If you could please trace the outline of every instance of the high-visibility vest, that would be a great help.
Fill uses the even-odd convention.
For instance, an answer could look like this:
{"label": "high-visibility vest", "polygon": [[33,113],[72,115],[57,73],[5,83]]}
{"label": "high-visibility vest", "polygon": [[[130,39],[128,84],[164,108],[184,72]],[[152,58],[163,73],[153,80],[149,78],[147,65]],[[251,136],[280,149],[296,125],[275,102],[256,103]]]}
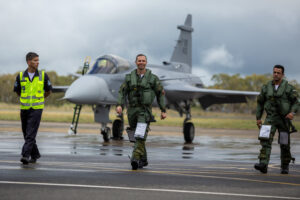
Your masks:
{"label": "high-visibility vest", "polygon": [[20,79],[21,91],[20,98],[21,108],[22,110],[26,110],[31,108],[36,109],[43,109],[44,107],[44,82],[45,74],[44,70],[43,70],[39,72],[39,77],[34,76],[32,82],[29,79],[29,77],[25,77],[23,76],[24,72],[20,72]]}

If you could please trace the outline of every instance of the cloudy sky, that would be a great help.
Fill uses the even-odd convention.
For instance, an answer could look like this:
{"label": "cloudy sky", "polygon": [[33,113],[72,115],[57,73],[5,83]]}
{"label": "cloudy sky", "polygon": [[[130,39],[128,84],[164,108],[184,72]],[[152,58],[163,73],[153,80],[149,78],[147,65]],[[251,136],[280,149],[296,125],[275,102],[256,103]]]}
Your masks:
{"label": "cloudy sky", "polygon": [[273,64],[281,64],[287,67],[286,74],[288,78],[300,81],[300,0],[183,0],[179,1],[155,0],[148,1],[130,0],[18,0],[9,1],[0,0],[0,23],[1,27],[0,36],[0,74],[17,72],[26,69],[25,56],[28,51],[36,51],[40,56],[40,67],[48,70],[54,70],[61,74],[73,73],[83,63],[85,56],[91,56],[93,61],[102,54],[115,54],[130,60],[134,60],[136,54],[142,52],[147,54],[149,63],[158,64],[165,60],[169,60],[179,34],[176,26],[183,23],[187,14],[193,14],[193,73],[202,77],[208,85],[212,74],[223,73],[249,75],[254,73],[261,74],[271,72]]}

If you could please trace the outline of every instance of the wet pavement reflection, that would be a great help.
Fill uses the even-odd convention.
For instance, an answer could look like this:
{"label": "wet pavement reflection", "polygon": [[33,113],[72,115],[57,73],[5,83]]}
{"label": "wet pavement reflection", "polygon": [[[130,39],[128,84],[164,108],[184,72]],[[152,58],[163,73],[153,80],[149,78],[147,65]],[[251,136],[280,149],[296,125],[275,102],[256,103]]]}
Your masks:
{"label": "wet pavement reflection", "polygon": [[[157,160],[181,160],[185,159],[202,160],[234,161],[245,162],[252,162],[256,161],[260,147],[258,140],[254,138],[236,138],[232,136],[225,136],[211,137],[207,135],[199,136],[196,137],[193,144],[185,144],[183,141],[183,137],[177,136],[153,136],[149,135],[147,141],[147,150],[149,159],[154,158]],[[131,155],[133,144],[129,142],[126,134],[123,141],[117,141],[103,142],[101,135],[93,134],[79,134],[75,136],[67,136],[61,133],[51,133],[43,132],[38,134],[37,143],[43,156],[48,155],[95,155],[104,156],[127,157]],[[6,132],[2,131],[0,134],[0,154],[11,155],[19,155],[23,142],[22,134],[15,132]],[[292,154],[298,159],[300,159],[300,142],[298,138],[292,141]],[[280,151],[279,146],[274,139],[271,161],[272,159],[280,160]]]}

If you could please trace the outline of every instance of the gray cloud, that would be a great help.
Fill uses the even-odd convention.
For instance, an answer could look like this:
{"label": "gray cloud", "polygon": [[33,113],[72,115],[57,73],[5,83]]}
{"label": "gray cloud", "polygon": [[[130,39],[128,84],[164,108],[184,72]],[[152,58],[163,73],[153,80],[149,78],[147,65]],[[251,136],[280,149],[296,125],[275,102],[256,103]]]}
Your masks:
{"label": "gray cloud", "polygon": [[54,1],[14,0],[16,1],[0,1],[0,24],[2,28],[0,35],[0,50],[1,54],[0,63],[0,73],[13,73],[25,69],[26,65],[24,56],[29,51],[37,51],[40,55],[40,67],[49,70],[55,70],[61,74],[65,74],[76,71],[83,62],[85,56],[90,55],[94,61],[100,55],[109,53],[116,54],[127,59],[133,60],[136,54],[142,52],[147,54],[151,63],[159,64],[162,60],[169,60],[174,46],[179,33],[176,28],[177,24],[182,24],[188,12],[193,15],[193,25],[195,30],[193,34],[193,64],[195,73],[207,77],[216,73],[239,73],[245,75],[256,73],[266,73],[270,72],[274,64],[280,63],[286,66],[288,78],[299,79],[300,75],[300,68],[298,67],[300,50],[300,15],[299,11],[300,1],[294,0],[252,0],[246,1],[234,0],[220,1],[216,0],[204,1],[192,0],[175,2],[156,0],[146,2],[133,0],[126,1],[92,0],[82,1],[78,0]]}

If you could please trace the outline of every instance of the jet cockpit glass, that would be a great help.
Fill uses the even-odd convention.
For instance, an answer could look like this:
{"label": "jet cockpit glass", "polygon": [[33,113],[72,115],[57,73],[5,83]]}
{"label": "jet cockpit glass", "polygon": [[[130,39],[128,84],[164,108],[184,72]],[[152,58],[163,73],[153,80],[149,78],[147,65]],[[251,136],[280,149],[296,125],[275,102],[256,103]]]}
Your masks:
{"label": "jet cockpit glass", "polygon": [[105,58],[101,58],[97,60],[94,65],[91,71],[90,70],[90,74],[113,74],[117,72],[117,68],[115,64],[111,61]]}

